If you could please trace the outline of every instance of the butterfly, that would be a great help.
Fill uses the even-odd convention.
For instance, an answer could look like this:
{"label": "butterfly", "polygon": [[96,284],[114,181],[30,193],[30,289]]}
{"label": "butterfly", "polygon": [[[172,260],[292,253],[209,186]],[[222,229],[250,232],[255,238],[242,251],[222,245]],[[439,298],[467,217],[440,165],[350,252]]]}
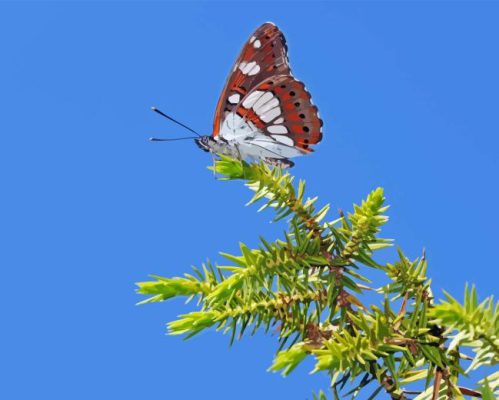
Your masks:
{"label": "butterfly", "polygon": [[[294,165],[290,158],[308,154],[313,151],[312,146],[320,142],[322,138],[322,121],[319,116],[317,107],[312,104],[311,96],[303,84],[292,76],[288,60],[285,36],[274,23],[268,22],[260,26],[248,39],[234,65],[217,104],[214,118],[212,134],[196,137],[195,142],[202,150],[219,155],[225,155],[240,159],[264,161],[269,164],[288,168]],[[179,123],[158,110],[152,109],[173,121]]]}

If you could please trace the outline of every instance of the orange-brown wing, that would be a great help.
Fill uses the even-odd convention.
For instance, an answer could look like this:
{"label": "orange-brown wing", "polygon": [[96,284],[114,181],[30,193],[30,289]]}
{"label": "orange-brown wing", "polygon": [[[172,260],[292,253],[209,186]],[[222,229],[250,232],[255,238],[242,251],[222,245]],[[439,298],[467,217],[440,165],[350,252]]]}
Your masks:
{"label": "orange-brown wing", "polygon": [[305,153],[313,151],[310,146],[320,142],[322,138],[322,127],[323,123],[318,114],[318,109],[312,103],[310,94],[303,83],[288,75],[272,76],[258,85],[243,98],[236,108],[236,113],[257,128],[264,134],[281,143],[300,149]]}
{"label": "orange-brown wing", "polygon": [[280,30],[272,23],[269,22],[262,25],[253,33],[244,46],[232,69],[217,105],[214,121],[213,130],[213,136],[217,136],[222,122],[225,116],[235,109],[243,97],[248,93],[257,85],[269,77],[277,75],[290,75],[290,70],[287,57],[287,49],[284,36]]}

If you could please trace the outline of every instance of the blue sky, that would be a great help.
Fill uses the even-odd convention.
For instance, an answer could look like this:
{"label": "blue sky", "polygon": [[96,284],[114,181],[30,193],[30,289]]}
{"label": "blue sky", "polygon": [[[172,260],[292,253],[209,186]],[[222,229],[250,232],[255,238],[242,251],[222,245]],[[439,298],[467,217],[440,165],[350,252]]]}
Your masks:
{"label": "blue sky", "polygon": [[[434,291],[440,298],[442,287],[460,298],[465,282],[475,283],[482,296],[497,292],[497,252],[499,218],[497,211],[499,58],[497,52],[499,4],[494,2],[240,3],[17,3],[0,3],[0,113],[2,190],[2,364],[0,397],[9,399],[210,398],[226,399],[309,398],[311,391],[327,384],[325,377],[308,375],[311,366],[306,364],[285,380],[268,372],[276,339],[259,335],[228,348],[228,338],[209,331],[186,343],[177,337],[166,337],[164,323],[189,309],[181,301],[138,307],[133,285],[151,273],[169,276],[182,274],[208,257],[218,261],[217,251],[237,251],[238,241],[255,244],[260,233],[272,239],[280,236],[283,225],[269,225],[270,214],[255,214],[255,208],[242,207],[250,195],[241,184],[216,181],[207,169],[212,159],[189,142],[169,144],[147,142],[150,135],[185,134],[176,127],[148,110],[154,104],[204,133],[210,133],[215,104],[232,63],[249,34],[262,22],[273,21],[286,33],[293,73],[307,84],[325,122],[323,141],[312,156],[300,159],[292,172],[308,181],[309,193],[346,211],[376,186],[384,186],[392,217],[384,232],[414,258],[427,248]],[[394,251],[384,254],[386,260],[395,259]]]}

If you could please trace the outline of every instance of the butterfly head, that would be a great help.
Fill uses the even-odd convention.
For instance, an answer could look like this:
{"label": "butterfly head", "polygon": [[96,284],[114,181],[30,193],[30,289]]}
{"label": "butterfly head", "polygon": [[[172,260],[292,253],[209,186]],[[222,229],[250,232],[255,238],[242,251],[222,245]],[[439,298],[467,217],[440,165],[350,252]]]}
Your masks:
{"label": "butterfly head", "polygon": [[199,148],[206,152],[210,152],[214,147],[215,141],[212,136],[207,135],[203,135],[198,138],[194,139],[195,143],[197,144]]}

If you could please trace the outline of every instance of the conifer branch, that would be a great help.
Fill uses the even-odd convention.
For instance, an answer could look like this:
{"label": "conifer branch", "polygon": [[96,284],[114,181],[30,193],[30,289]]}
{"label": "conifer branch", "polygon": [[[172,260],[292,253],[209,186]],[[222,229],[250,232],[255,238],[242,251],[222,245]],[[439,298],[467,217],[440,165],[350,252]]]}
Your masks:
{"label": "conifer branch", "polygon": [[[227,265],[206,264],[183,277],[168,278],[157,276],[151,281],[138,283],[138,293],[149,297],[139,303],[160,302],[179,296],[198,299],[198,309],[168,324],[169,334],[190,337],[211,327],[231,335],[231,342],[248,332],[252,334],[260,329],[267,333],[272,327],[279,341],[279,349],[269,370],[288,375],[307,358],[315,359],[314,373],[322,372],[330,375],[332,396],[356,396],[367,387],[377,385],[369,400],[384,392],[393,399],[406,400],[408,395],[416,394],[416,400],[473,397],[492,398],[499,388],[499,375],[492,375],[477,383],[476,388],[468,388],[458,383],[466,372],[483,366],[496,365],[499,361],[499,305],[490,297],[479,303],[475,289],[465,289],[464,305],[446,293],[445,301],[435,302],[427,274],[428,264],[426,255],[411,261],[399,248],[398,261],[381,265],[373,257],[375,252],[391,245],[391,241],[379,237],[381,228],[388,220],[383,189],[377,188],[349,213],[339,212],[338,219],[327,221],[330,205],[316,209],[317,198],[306,198],[305,182],[301,181],[295,186],[293,177],[277,168],[221,157],[212,168],[225,180],[243,180],[254,193],[248,204],[261,203],[260,210],[274,209],[274,221],[287,220],[286,230],[280,240],[269,242],[262,237],[260,247],[252,249],[241,243],[239,255],[221,253]],[[385,274],[388,282],[374,291],[363,272],[367,267],[376,269]],[[462,346],[470,346],[474,353],[472,357],[459,351]],[[327,395],[321,390],[314,398],[325,400]],[[410,386],[424,383],[424,389],[412,390]],[[368,290],[371,294],[368,299],[363,293]],[[348,381],[351,387],[344,392]],[[371,302],[374,295],[379,300]]]}

